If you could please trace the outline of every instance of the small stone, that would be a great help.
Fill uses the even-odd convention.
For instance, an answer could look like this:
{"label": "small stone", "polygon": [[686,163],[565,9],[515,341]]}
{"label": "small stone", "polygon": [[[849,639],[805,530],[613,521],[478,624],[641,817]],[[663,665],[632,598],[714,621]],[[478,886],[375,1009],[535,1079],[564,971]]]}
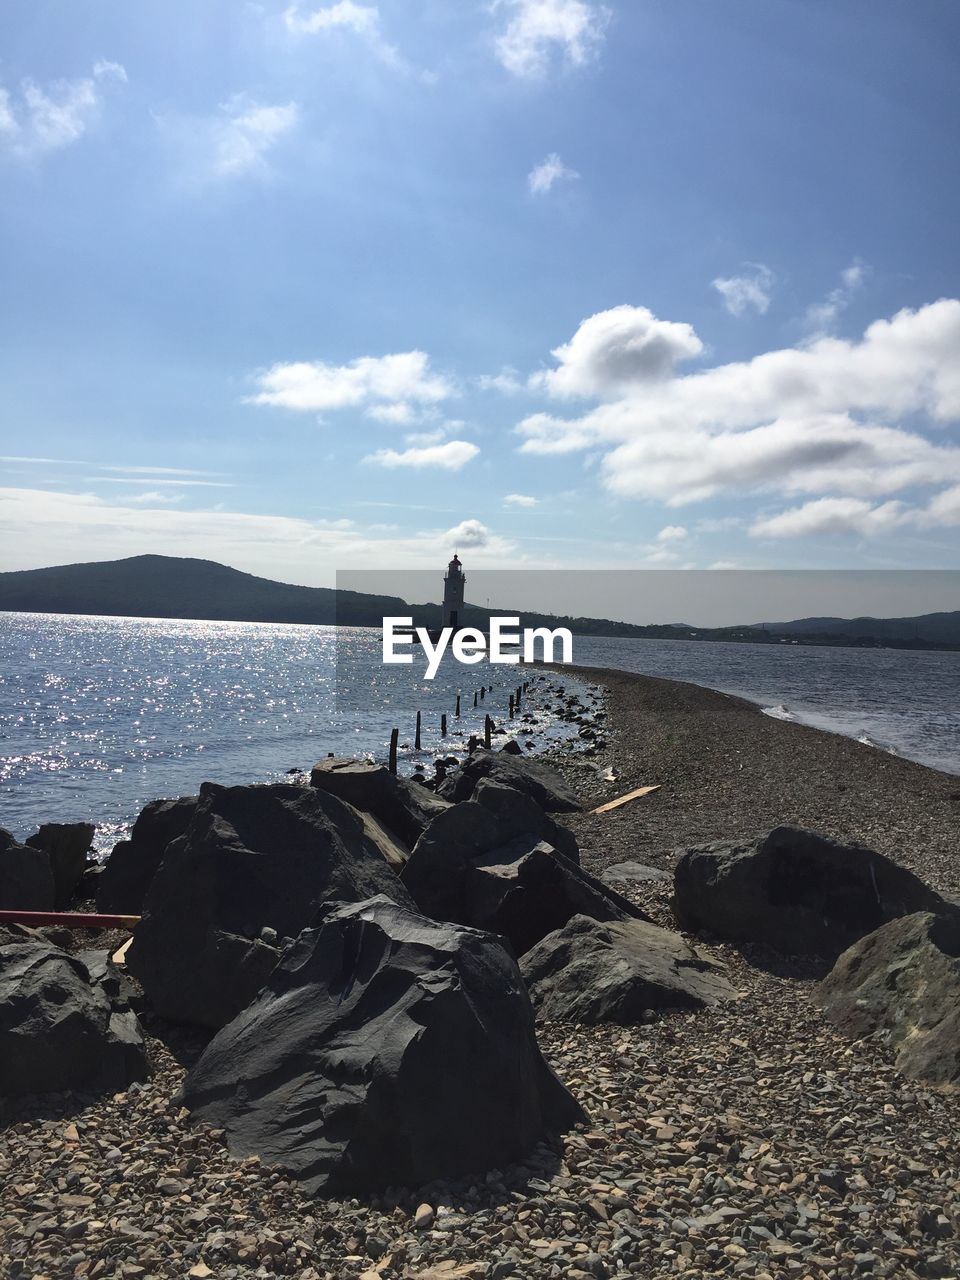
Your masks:
{"label": "small stone", "polygon": [[427,1203],[422,1203],[417,1209],[414,1216],[414,1226],[417,1230],[424,1231],[428,1230],[433,1226],[435,1219],[435,1212],[432,1206]]}

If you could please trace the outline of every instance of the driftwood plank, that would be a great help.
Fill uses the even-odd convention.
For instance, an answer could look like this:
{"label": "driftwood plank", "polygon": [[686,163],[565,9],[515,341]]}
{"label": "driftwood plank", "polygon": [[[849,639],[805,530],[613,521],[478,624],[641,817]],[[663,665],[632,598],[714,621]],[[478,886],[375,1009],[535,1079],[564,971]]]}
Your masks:
{"label": "driftwood plank", "polygon": [[662,784],[655,784],[638,788],[599,806],[589,812],[596,814],[600,814],[617,808],[629,802],[658,790]]}

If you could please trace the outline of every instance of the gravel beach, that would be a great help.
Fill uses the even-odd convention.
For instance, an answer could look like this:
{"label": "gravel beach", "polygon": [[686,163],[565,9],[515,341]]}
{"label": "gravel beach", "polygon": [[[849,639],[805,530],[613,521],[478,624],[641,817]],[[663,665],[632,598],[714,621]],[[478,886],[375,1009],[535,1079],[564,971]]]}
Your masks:
{"label": "gravel beach", "polygon": [[[303,1280],[349,1276],[431,1280],[639,1276],[831,1277],[950,1277],[960,1275],[960,1100],[897,1075],[885,1048],[842,1039],[812,1001],[813,975],[716,944],[741,998],[733,1005],[629,1028],[544,1025],[539,1036],[546,1058],[586,1109],[591,1124],[567,1136],[560,1152],[543,1149],[524,1165],[491,1172],[474,1184],[446,1184],[393,1192],[364,1203],[312,1201],[284,1176],[228,1155],[218,1132],[190,1125],[173,1096],[203,1041],[146,1019],[156,1071],[150,1081],[113,1097],[56,1096],[6,1106],[0,1138],[0,1256],[6,1277],[299,1277]],[[698,687],[603,670],[579,669],[569,674],[607,687],[605,745],[597,754],[554,756],[589,808],[646,783],[662,789],[610,813],[565,815],[580,840],[584,865],[595,871],[629,859],[671,870],[678,849],[704,841],[750,836],[786,821],[871,845],[913,869],[938,890],[960,893],[960,780],[845,739],[767,717],[751,704]],[[673,928],[667,881],[618,887],[660,923]]]}

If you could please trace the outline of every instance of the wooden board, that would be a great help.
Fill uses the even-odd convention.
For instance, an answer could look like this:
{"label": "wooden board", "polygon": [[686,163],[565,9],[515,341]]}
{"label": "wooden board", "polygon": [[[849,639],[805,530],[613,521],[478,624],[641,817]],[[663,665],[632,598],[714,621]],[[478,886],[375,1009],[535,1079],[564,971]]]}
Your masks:
{"label": "wooden board", "polygon": [[599,806],[589,812],[596,814],[600,814],[617,808],[631,801],[654,792],[660,788],[662,784],[656,784],[638,788]]}

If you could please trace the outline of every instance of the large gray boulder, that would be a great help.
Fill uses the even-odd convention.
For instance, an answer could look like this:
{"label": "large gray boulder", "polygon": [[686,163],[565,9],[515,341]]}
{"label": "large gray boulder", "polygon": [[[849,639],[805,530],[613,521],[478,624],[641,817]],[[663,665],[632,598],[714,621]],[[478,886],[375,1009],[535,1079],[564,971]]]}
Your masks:
{"label": "large gray boulder", "polygon": [[107,957],[78,957],[40,940],[6,941],[0,946],[0,1097],[70,1090],[121,1090],[133,1081],[145,1079],[149,1070],[141,1028],[116,980],[110,975]]}
{"label": "large gray boulder", "polygon": [[41,825],[38,831],[27,839],[26,845],[43,851],[48,857],[54,879],[55,891],[55,910],[64,910],[68,908],[87,864],[87,858],[95,833],[95,825],[83,822],[66,824],[51,823]]}
{"label": "large gray boulder", "polygon": [[392,774],[381,764],[350,758],[332,757],[321,761],[311,770],[311,785],[345,801],[357,809],[374,817],[378,823],[410,848],[434,818],[448,807],[448,802],[439,798],[420,784]]}
{"label": "large gray boulder", "polygon": [[181,1099],[195,1117],[225,1130],[228,1146],[238,1157],[253,1154],[301,1179],[309,1192],[345,1196],[391,1186],[410,1186],[504,1167],[585,1118],[582,1110],[547,1067],[536,1044],[532,1010],[516,965],[498,940],[481,932],[433,922],[381,896],[366,902],[332,907],[317,928],[304,931],[254,1002],[214,1037],[186,1078]]}
{"label": "large gray boulder", "polygon": [[129,839],[117,843],[96,880],[96,903],[98,912],[141,915],[146,894],[168,845],[184,834],[196,808],[198,797],[157,800],[145,806],[135,822]]}
{"label": "large gray boulder", "polygon": [[725,965],[704,952],[695,950],[679,935],[642,920],[602,923],[579,914],[528,951],[519,964],[539,1020],[587,1024],[612,1023],[628,1026],[645,1020],[652,1011],[698,1010],[738,997],[727,978]]}
{"label": "large gray boulder", "polygon": [[887,921],[918,911],[940,909],[944,900],[909,871],[880,854],[860,846],[847,846],[819,834],[783,825],[748,845],[714,844],[687,850],[674,869],[675,913],[681,926],[693,932],[703,931],[739,943],[758,943],[782,954],[818,957],[832,961],[846,948]]}
{"label": "large gray boulder", "polygon": [[457,803],[471,798],[480,780],[486,778],[509,785],[532,798],[545,810],[553,812],[573,812],[582,808],[574,791],[558,771],[542,761],[502,751],[494,752],[478,751],[462,767],[448,776],[438,789],[438,794],[444,799]]}
{"label": "large gray boulder", "polygon": [[472,799],[456,805],[437,817],[417,843],[401,875],[421,911],[435,919],[452,921],[505,936],[518,956],[579,913],[604,921],[645,917],[630,902],[562,855],[551,841],[560,830],[528,796],[486,779],[480,781]]}
{"label": "large gray boulder", "polygon": [[55,882],[48,855],[43,850],[20,844],[8,831],[0,829],[0,910],[53,911],[55,904]]}
{"label": "large gray boulder", "polygon": [[956,1086],[960,1081],[960,914],[955,911],[948,914],[923,912],[893,920],[852,945],[842,954],[819,988],[818,999],[833,1024],[856,1040],[879,1032],[896,1052],[896,1066],[906,1075],[932,1084]]}
{"label": "large gray boulder", "polygon": [[364,830],[358,815],[337,798],[313,788],[286,783],[229,788],[205,782],[185,833],[170,844],[151,884],[126,962],[158,1014],[169,1019],[219,1029],[247,1005],[271,974],[280,953],[278,944],[312,923],[321,905],[329,901],[360,901],[380,892],[410,907],[413,901]]}

